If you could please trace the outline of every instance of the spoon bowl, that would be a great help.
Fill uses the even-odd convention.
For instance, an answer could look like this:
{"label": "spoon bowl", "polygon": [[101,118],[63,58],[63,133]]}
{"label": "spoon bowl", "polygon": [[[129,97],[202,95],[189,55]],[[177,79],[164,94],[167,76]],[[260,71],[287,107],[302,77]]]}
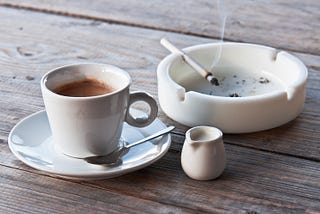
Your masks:
{"label": "spoon bowl", "polygon": [[143,143],[169,133],[175,128],[174,126],[170,126],[157,132],[147,137],[133,143],[127,144],[127,142],[120,140],[119,146],[116,150],[111,153],[107,155],[99,156],[90,156],[83,159],[88,162],[88,163],[100,165],[117,166],[121,164],[121,157],[127,153],[131,147],[136,146]]}

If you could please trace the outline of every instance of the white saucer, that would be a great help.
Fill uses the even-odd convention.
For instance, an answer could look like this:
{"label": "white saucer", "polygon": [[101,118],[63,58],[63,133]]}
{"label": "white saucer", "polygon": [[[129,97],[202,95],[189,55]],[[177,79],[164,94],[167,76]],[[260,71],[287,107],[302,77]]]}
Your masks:
{"label": "white saucer", "polygon": [[[160,159],[169,149],[171,142],[171,138],[169,134],[130,148],[129,152],[122,156],[122,163],[116,166],[110,166],[89,164],[85,160],[70,157],[62,154],[54,149],[51,137],[51,131],[48,122],[46,111],[41,111],[27,117],[18,123],[11,131],[8,138],[8,143],[11,150],[14,155],[23,162],[31,167],[51,173],[61,177],[65,177],[71,179],[79,179],[83,180],[104,179],[114,177],[143,168]],[[167,126],[157,119],[147,127],[141,128],[132,127],[125,123],[123,128],[122,139],[129,143],[139,140],[160,130]],[[138,110],[133,110],[133,114],[144,114]]]}

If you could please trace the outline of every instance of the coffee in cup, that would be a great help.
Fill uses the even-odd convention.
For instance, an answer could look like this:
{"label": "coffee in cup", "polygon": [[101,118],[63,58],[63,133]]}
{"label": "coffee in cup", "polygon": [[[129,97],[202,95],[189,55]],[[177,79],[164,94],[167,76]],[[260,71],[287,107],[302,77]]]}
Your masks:
{"label": "coffee in cup", "polygon": [[[105,155],[110,153],[115,150],[118,146],[122,131],[123,123],[126,122],[130,125],[138,127],[148,126],[156,117],[158,110],[156,102],[151,96],[144,92],[129,92],[131,81],[129,74],[120,68],[106,64],[76,64],[61,67],[48,72],[41,80],[41,88],[55,148],[65,154],[73,157],[82,158],[95,155]],[[142,101],[147,103],[150,107],[150,114],[146,117],[136,118],[131,115],[129,110],[131,105],[137,101]]]}
{"label": "coffee in cup", "polygon": [[60,95],[78,97],[83,97],[100,95],[109,93],[113,91],[114,89],[110,86],[105,83],[99,81],[95,79],[85,79],[77,81],[58,86],[52,91]]}

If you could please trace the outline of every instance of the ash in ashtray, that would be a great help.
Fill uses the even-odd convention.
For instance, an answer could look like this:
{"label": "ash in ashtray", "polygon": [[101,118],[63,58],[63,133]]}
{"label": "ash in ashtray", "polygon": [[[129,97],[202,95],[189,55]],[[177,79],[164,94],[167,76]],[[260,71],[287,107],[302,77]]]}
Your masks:
{"label": "ash in ashtray", "polygon": [[267,84],[270,83],[270,80],[264,77],[260,77],[259,79],[259,83],[263,84]]}
{"label": "ash in ashtray", "polygon": [[231,93],[233,94],[229,94],[229,97],[242,97],[237,93]]}
{"label": "ash in ashtray", "polygon": [[261,71],[262,72],[252,72],[242,71],[238,69],[227,67],[216,69],[213,73],[219,82],[219,86],[213,86],[207,82],[199,80],[199,82],[195,84],[196,80],[190,80],[184,84],[189,85],[188,90],[196,91],[202,93],[214,96],[235,97],[242,97],[251,96],[268,93],[272,91],[279,90],[284,90],[282,85],[280,81],[269,73]]}
{"label": "ash in ashtray", "polygon": [[[269,84],[270,82],[270,80],[268,78],[264,77],[260,77],[258,81],[261,84]],[[246,79],[242,79],[241,81],[236,81],[235,83],[238,85],[245,85],[247,81]],[[229,97],[240,97],[242,96],[238,94],[241,92],[235,92],[230,94],[229,93]],[[237,75],[233,75],[233,78],[238,78],[238,76]],[[257,80],[252,81],[255,83],[256,81]],[[253,90],[250,92],[254,92]],[[215,93],[211,93],[212,95]],[[256,88],[257,87],[253,88],[256,89]],[[224,79],[225,81],[225,78]]]}

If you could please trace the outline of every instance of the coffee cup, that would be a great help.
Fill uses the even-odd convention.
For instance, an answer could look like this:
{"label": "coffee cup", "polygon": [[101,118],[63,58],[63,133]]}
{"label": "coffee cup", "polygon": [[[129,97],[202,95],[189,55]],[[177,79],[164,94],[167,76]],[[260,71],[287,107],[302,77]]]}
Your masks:
{"label": "coffee cup", "polygon": [[[106,155],[112,152],[118,147],[123,127],[123,123],[126,122],[131,126],[142,127],[149,125],[156,118],[158,110],[156,102],[150,95],[144,92],[130,92],[131,78],[127,72],[113,65],[103,64],[90,63],[86,64],[78,64],[68,65],[51,70],[42,77],[41,82],[41,89],[46,110],[52,134],[52,138],[55,148],[66,155],[78,158],[83,158],[95,155]],[[135,118],[129,111],[131,105],[137,101],[141,101],[148,104],[150,108],[149,115],[139,118]]]}

